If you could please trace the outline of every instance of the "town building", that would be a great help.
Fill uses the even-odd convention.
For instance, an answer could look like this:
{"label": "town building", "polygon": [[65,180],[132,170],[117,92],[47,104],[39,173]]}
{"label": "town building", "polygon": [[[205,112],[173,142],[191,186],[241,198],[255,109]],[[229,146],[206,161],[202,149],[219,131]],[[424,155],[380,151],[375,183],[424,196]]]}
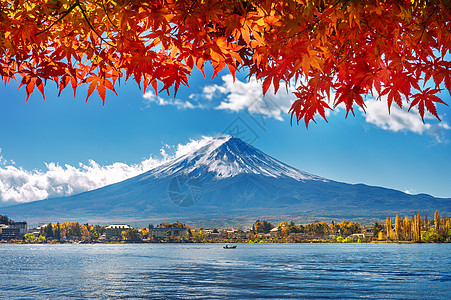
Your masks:
{"label": "town building", "polygon": [[186,227],[159,227],[155,228],[153,225],[149,225],[149,237],[156,238],[156,239],[171,238],[187,239],[188,238],[187,229]]}
{"label": "town building", "polygon": [[27,232],[27,222],[23,221],[24,222],[12,222],[10,225],[11,228],[18,228],[20,231],[20,235],[21,237],[25,235]]}
{"label": "town building", "polygon": [[271,238],[273,238],[278,237],[279,233],[279,228],[277,227],[273,227],[275,228],[271,229],[269,233]]}
{"label": "town building", "polygon": [[106,239],[113,239],[122,238],[122,232],[127,230],[133,227],[123,224],[113,224],[115,225],[110,225],[106,227],[105,231],[105,235]]}
{"label": "town building", "polygon": [[220,232],[213,232],[210,230],[205,230],[204,237],[205,235],[205,239],[209,240],[213,240],[218,239],[221,237],[219,233]]}
{"label": "town building", "polygon": [[15,228],[8,226],[2,226],[4,227],[0,227],[0,240],[3,240],[8,241],[12,239],[20,239],[21,237],[19,228]]}

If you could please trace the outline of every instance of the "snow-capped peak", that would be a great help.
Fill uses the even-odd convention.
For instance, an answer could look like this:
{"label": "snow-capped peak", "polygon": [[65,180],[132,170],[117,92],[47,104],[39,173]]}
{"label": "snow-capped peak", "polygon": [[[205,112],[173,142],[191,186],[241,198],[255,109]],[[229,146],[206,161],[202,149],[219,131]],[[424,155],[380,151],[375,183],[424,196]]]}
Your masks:
{"label": "snow-capped peak", "polygon": [[205,172],[212,173],[216,179],[233,177],[240,174],[255,174],[270,177],[289,177],[298,180],[318,180],[325,181],[325,179],[293,168],[269,156],[238,138],[228,135],[212,138],[205,137],[201,140],[191,142],[189,148],[183,150],[184,153],[179,153],[180,156],[148,172],[144,178],[155,177],[164,177],[179,174],[196,174],[200,175]]}

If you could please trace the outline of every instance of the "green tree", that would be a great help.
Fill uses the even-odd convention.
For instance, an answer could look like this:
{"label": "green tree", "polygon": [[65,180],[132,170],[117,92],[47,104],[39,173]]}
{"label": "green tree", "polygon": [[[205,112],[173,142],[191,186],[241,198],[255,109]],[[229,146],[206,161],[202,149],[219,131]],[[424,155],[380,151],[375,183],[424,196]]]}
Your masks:
{"label": "green tree", "polygon": [[43,232],[43,236],[45,236],[47,240],[48,239],[53,237],[53,232],[52,223],[50,223],[44,227]]}
{"label": "green tree", "polygon": [[24,241],[27,243],[33,243],[35,240],[34,234],[30,233],[28,233],[24,235]]}
{"label": "green tree", "polygon": [[204,240],[204,233],[201,231],[197,231],[194,235],[194,239],[198,242],[200,242]]}
{"label": "green tree", "polygon": [[383,225],[382,225],[377,222],[376,221],[373,227],[373,237],[376,237],[380,236],[378,235],[381,230],[382,232],[384,228]]}
{"label": "green tree", "polygon": [[56,223],[53,229],[53,237],[57,240],[59,241],[61,238],[61,226],[59,222],[57,223]]}
{"label": "green tree", "polygon": [[99,236],[97,232],[98,231],[92,230],[90,233],[91,239],[93,240],[97,240]]}
{"label": "green tree", "polygon": [[5,215],[0,215],[0,224],[10,225],[12,221]]}
{"label": "green tree", "polygon": [[95,224],[94,229],[97,233],[99,237],[100,236],[105,233],[105,226],[97,225],[96,226]]}

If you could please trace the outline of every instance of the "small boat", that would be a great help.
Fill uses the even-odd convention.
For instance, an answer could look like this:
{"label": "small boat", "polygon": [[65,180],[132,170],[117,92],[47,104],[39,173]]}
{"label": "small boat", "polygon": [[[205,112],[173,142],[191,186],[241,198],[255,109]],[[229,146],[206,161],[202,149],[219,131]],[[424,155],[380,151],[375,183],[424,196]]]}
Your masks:
{"label": "small boat", "polygon": [[234,249],[238,246],[234,245],[227,245],[222,248],[226,249]]}

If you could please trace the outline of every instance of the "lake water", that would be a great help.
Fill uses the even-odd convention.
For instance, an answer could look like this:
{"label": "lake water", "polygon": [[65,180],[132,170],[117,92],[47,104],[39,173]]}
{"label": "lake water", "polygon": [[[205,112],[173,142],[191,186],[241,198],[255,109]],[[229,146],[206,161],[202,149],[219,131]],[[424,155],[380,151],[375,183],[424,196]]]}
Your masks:
{"label": "lake water", "polygon": [[17,245],[1,244],[0,249],[0,299],[119,299],[178,298],[182,299],[205,298],[229,298],[233,299],[254,298],[352,298],[451,299],[451,244],[415,244],[411,245],[391,244],[238,244],[237,249],[223,249],[223,244],[129,244],[67,245]]}

